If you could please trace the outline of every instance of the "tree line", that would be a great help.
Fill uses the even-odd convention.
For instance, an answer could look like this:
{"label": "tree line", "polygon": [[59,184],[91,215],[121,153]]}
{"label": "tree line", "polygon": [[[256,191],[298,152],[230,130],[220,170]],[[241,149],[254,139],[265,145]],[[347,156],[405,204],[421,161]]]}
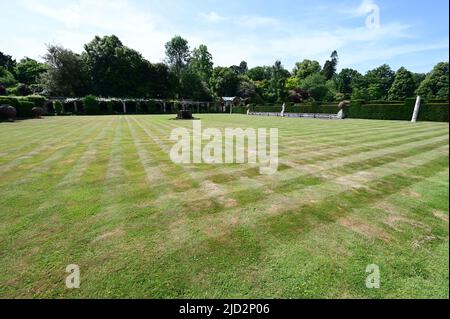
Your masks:
{"label": "tree line", "polygon": [[386,63],[364,74],[350,68],[345,68],[338,72],[339,55],[335,50],[323,66],[317,61],[307,59],[296,63],[292,72],[285,69],[280,61],[276,61],[273,66],[259,66],[249,69],[245,61],[229,67],[214,66],[213,58],[206,45],[201,45],[191,50],[187,40],[177,35],[165,44],[166,58],[163,63],[150,63],[138,52],[124,45],[117,36],[96,37],[84,46],[84,51],[80,54],[58,45],[49,45],[44,56],[44,63],[28,58],[24,58],[18,62],[11,57],[0,52],[0,95],[20,95],[39,94],[51,96],[78,97],[89,95],[108,97],[153,98],[178,98],[208,101],[224,96],[239,96],[251,103],[262,104],[288,101],[299,103],[306,100],[329,101],[348,99],[375,100],[402,100],[417,94],[429,99],[448,99],[449,89],[449,62],[440,62],[428,74],[414,73],[403,67],[394,72]]}

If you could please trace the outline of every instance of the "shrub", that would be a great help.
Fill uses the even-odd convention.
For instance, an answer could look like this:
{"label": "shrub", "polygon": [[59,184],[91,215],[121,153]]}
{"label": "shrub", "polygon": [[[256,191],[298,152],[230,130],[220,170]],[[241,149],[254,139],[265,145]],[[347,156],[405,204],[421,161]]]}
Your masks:
{"label": "shrub", "polygon": [[84,97],[83,101],[85,113],[89,115],[98,115],[100,112],[100,108],[99,103],[96,97],[91,95]]}
{"label": "shrub", "polygon": [[[391,104],[377,103],[371,102],[365,103],[361,100],[356,100],[352,101],[346,112],[348,118],[370,119],[391,120],[411,120],[416,98],[405,99],[404,103]],[[422,101],[418,117],[418,121],[440,121],[449,122],[449,117],[448,113],[449,109],[449,103],[427,103],[426,101]]]}
{"label": "shrub", "polygon": [[55,111],[55,114],[59,114],[58,115],[62,114],[63,108],[62,103],[60,101],[56,101],[54,102],[53,103],[53,107]]}
{"label": "shrub", "polygon": [[26,101],[21,101],[20,100],[19,105],[16,109],[17,109],[17,113],[18,117],[23,118],[29,118],[33,117],[33,114],[32,109],[35,107],[33,103]]}
{"label": "shrub", "polygon": [[48,100],[44,97],[39,95],[30,95],[26,97],[27,101],[31,102],[37,107],[43,108],[45,105],[47,101]]}

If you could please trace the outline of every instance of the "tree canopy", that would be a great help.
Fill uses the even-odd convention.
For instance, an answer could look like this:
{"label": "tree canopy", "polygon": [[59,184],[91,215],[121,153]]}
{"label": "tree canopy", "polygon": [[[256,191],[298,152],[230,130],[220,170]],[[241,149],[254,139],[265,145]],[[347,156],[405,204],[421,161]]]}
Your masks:
{"label": "tree canopy", "polygon": [[25,57],[17,63],[11,56],[0,52],[0,94],[26,95],[32,93],[38,93],[55,96],[77,97],[91,95],[109,97],[176,98],[207,100],[223,96],[239,96],[252,103],[278,103],[289,101],[299,103],[308,99],[331,101],[339,101],[344,99],[383,100],[400,100],[419,94],[428,99],[448,99],[449,71],[449,62],[438,63],[429,74],[413,73],[402,66],[396,73],[386,63],[363,74],[351,68],[344,68],[338,72],[339,57],[337,51],[333,51],[329,59],[321,66],[320,62],[308,59],[298,60],[291,73],[285,69],[281,61],[276,61],[271,65],[249,67],[246,61],[229,66],[214,66],[213,56],[206,45],[200,44],[191,51],[188,41],[180,36],[175,36],[166,43],[165,48],[166,57],[163,63],[150,63],[138,52],[128,47],[115,35],[101,37],[97,36],[84,46],[84,50],[80,55],[60,46],[48,46],[47,53],[43,56],[44,63]]}

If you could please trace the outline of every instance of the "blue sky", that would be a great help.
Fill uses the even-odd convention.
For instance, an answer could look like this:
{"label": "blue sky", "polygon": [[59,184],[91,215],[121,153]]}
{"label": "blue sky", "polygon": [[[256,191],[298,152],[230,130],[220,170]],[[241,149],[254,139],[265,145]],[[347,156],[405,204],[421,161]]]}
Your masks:
{"label": "blue sky", "polygon": [[[416,72],[428,72],[437,62],[448,61],[449,39],[449,0],[345,0],[341,1],[325,0],[306,1],[298,0],[146,0],[61,0],[0,0],[0,7],[2,12],[0,50],[19,59],[25,56],[39,59],[45,52],[45,44],[60,44],[77,52],[81,52],[84,44],[97,35],[115,34],[127,45],[139,51],[151,62],[161,62],[164,58],[164,45],[173,35],[178,34],[189,40],[191,48],[203,43],[207,45],[214,58],[215,65],[230,66],[246,59],[250,67],[273,64],[275,60],[281,60],[285,68],[292,69],[295,62],[305,59],[317,59],[322,65],[333,50],[337,49],[340,59],[339,68],[350,67],[363,72],[387,62],[395,70],[402,66]],[[379,8],[379,23],[366,24],[366,20],[376,16]]]}

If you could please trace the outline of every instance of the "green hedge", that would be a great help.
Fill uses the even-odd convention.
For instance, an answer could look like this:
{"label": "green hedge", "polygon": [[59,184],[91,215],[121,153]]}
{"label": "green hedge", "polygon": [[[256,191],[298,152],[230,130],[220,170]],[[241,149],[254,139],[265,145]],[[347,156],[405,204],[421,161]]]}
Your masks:
{"label": "green hedge", "polygon": [[17,112],[17,117],[22,118],[32,117],[33,115],[31,111],[32,107],[40,107],[44,108],[46,102],[46,98],[41,96],[32,95],[32,96],[21,97],[13,96],[0,96],[0,105],[10,105],[16,108]]}
{"label": "green hedge", "polygon": [[16,107],[17,113],[17,117],[22,118],[28,118],[33,117],[32,110],[35,106],[32,102],[24,101],[20,101],[20,103],[18,107]]}
{"label": "green hedge", "polygon": [[[346,112],[348,118],[370,119],[389,120],[411,120],[414,109],[415,99],[408,99],[401,104],[380,104],[372,102],[364,103],[363,101],[359,100],[352,101]],[[445,103],[427,103],[426,101],[422,101],[418,117],[418,121],[432,121],[449,122],[449,105],[448,101]]]}

